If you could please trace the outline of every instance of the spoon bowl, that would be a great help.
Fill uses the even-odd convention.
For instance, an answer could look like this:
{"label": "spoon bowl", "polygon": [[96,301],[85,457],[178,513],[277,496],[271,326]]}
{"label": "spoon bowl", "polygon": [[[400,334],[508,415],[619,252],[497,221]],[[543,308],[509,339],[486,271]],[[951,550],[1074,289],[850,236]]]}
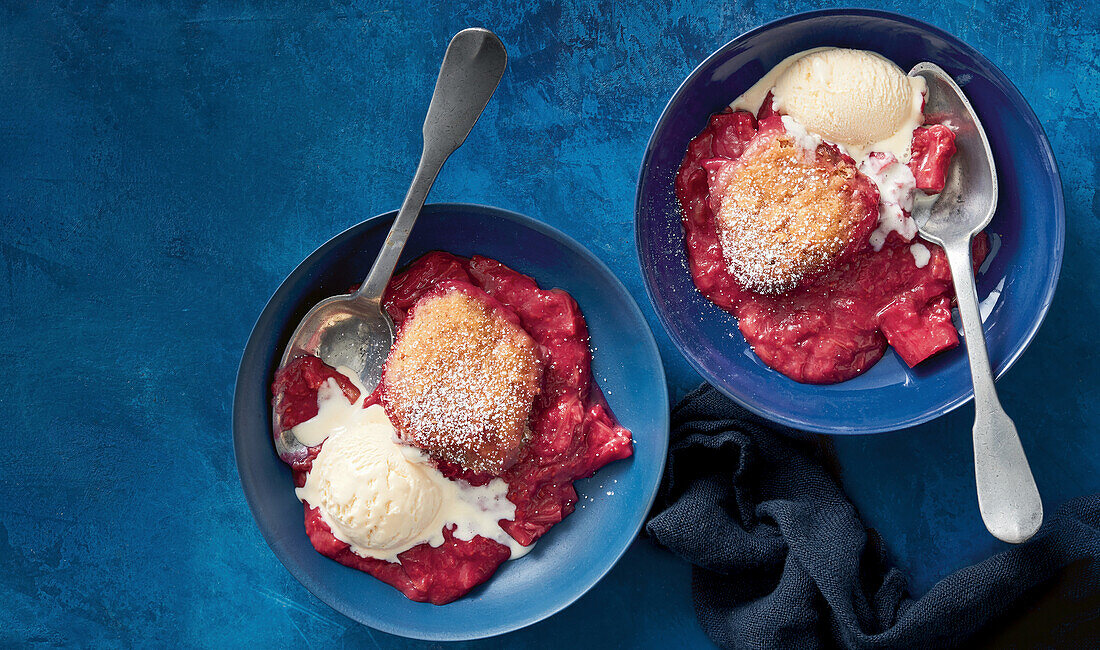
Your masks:
{"label": "spoon bowl", "polygon": [[945,240],[974,236],[990,223],[997,207],[998,187],[996,168],[990,144],[978,118],[968,100],[952,78],[937,65],[923,61],[912,68],[908,75],[921,77],[926,81],[928,91],[925,99],[925,114],[941,120],[954,131],[956,150],[946,176],[944,189],[937,195],[917,194],[912,214],[923,237],[940,245]]}
{"label": "spoon bowl", "polygon": [[[317,356],[333,367],[346,367],[356,372],[365,386],[373,389],[380,382],[383,366],[394,337],[394,325],[377,300],[366,300],[352,294],[335,296],[321,301],[309,311],[295,330],[280,362],[280,368],[297,357],[308,355]],[[275,446],[280,456],[289,462],[305,458],[308,449],[295,438],[291,429],[284,430],[279,423],[279,415],[277,409],[273,415],[275,422]]]}
{"label": "spoon bowl", "polygon": [[344,366],[356,372],[366,386],[373,387],[380,382],[382,365],[391,347],[395,332],[392,321],[378,301],[360,298],[355,294],[330,297],[320,302],[307,313],[287,348],[282,359],[282,365],[294,358],[305,355],[317,356],[333,367]]}
{"label": "spoon bowl", "polygon": [[1004,410],[997,396],[976,293],[971,248],[973,236],[988,225],[996,209],[998,189],[996,170],[989,142],[981,123],[961,89],[947,73],[934,63],[922,62],[913,67],[909,74],[924,78],[928,87],[924,112],[954,130],[957,150],[948,169],[944,191],[931,197],[919,192],[912,213],[921,235],[944,248],[951,270],[973,383],[976,415],[973,430],[975,475],[980,513],[988,531],[1003,542],[1018,543],[1028,540],[1038,530],[1043,518],[1042,502],[1014,423]]}

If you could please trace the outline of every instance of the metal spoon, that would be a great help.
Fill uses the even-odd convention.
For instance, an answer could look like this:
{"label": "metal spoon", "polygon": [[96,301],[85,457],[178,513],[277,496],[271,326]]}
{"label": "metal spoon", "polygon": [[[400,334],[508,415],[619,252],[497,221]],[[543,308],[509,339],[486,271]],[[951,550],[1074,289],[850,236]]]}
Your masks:
{"label": "metal spoon", "polygon": [[[455,34],[447,49],[423,127],[423,150],[414,178],[386,239],[366,278],[354,294],[335,296],[321,301],[309,311],[291,336],[280,365],[302,355],[316,355],[331,367],[345,366],[356,372],[369,392],[376,387],[381,377],[383,364],[394,340],[394,324],[381,305],[383,293],[392,275],[413,225],[444,162],[465,140],[502,78],[507,62],[507,53],[500,39],[486,29],[470,28]],[[288,430],[274,440],[280,457],[290,460],[302,457],[307,450]]]}
{"label": "metal spoon", "polygon": [[944,190],[935,196],[918,195],[913,212],[920,234],[944,249],[951,269],[973,382],[976,417],[973,433],[977,495],[982,518],[989,532],[1000,540],[1015,543],[1026,541],[1039,529],[1043,515],[1042,503],[1014,424],[999,402],[986,346],[975,286],[971,253],[971,238],[988,225],[996,209],[998,190],[996,171],[989,143],[980,122],[960,88],[944,70],[932,63],[922,62],[913,67],[908,75],[924,77],[928,87],[924,112],[946,116],[955,129],[957,152],[951,162]]}

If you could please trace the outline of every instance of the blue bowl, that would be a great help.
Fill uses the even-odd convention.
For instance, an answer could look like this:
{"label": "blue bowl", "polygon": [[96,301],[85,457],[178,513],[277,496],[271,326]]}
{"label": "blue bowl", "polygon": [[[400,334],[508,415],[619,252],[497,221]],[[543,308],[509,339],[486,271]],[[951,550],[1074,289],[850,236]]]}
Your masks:
{"label": "blue bowl", "polygon": [[539,621],[574,602],[607,573],[635,538],[653,501],[661,477],[668,444],[668,398],[663,369],[654,339],[636,303],[606,266],[575,241],[545,225],[513,212],[473,205],[441,204],[425,206],[402,257],[404,264],[433,249],[463,255],[484,254],[534,278],[544,288],[557,287],[568,291],[578,302],[587,321],[594,351],[593,374],[619,421],[634,433],[634,457],[605,466],[593,478],[577,481],[578,509],[544,536],[527,556],[504,564],[491,579],[460,600],[441,606],[410,601],[395,589],[362,572],[344,566],[315,552],[305,533],[302,507],[294,494],[291,470],[278,459],[272,443],[269,391],[275,367],[292,330],[312,305],[360,281],[380,248],[396,213],[377,216],[341,233],[312,253],[281,285],[262,312],[250,336],[237,376],[233,417],[234,446],[239,474],[250,508],[267,543],[297,580],[324,602],[350,618],[384,632],[428,640],[465,640],[505,633]]}
{"label": "blue bowl", "polygon": [[997,377],[1001,376],[1023,352],[1036,333],[1050,305],[1060,271],[1064,242],[1064,204],[1060,179],[1049,143],[1033,111],[1010,81],[980,53],[942,30],[901,15],[869,10],[832,10],[799,14],[759,27],[729,42],[699,65],[673,95],[651,136],[640,173],[636,202],[636,240],[646,289],[659,318],[676,346],[703,377],[745,407],[774,421],[800,429],[830,434],[877,433],[917,425],[946,413],[973,398],[965,350],[961,346],[910,369],[891,349],[871,370],[852,380],[828,386],[800,384],[765,366],[751,351],[730,315],[705,299],[696,289],[689,274],[674,179],[690,140],[704,128],[709,115],[723,108],[786,56],[814,47],[833,46],[873,50],[895,61],[904,70],[925,59],[941,66],[962,86],[982,121],[991,143],[1000,179],[998,210],[988,230],[999,250],[978,278],[978,294],[984,298],[999,287],[1003,292],[985,323],[986,337]]}

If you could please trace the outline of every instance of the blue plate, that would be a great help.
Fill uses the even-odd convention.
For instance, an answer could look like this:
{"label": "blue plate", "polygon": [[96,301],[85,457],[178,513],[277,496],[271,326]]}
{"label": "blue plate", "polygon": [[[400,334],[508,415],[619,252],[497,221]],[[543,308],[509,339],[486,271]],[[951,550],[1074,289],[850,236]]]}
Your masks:
{"label": "blue plate", "polygon": [[999,249],[978,280],[978,294],[984,298],[999,287],[1003,292],[985,323],[988,345],[997,376],[1002,375],[1022,353],[1036,333],[1051,303],[1060,270],[1064,243],[1064,204],[1060,179],[1049,143],[1033,111],[1010,81],[981,54],[944,31],[904,16],[870,10],[840,10],[805,13],[782,19],[749,32],[726,44],[697,67],[671,98],[651,136],[640,174],[636,202],[636,239],[646,290],[673,343],[705,379],[751,410],[774,421],[800,429],[835,434],[884,432],[923,423],[958,407],[973,397],[965,350],[957,347],[911,369],[890,349],[875,367],[855,379],[829,386],[802,385],[765,366],[750,350],[732,317],[705,299],[695,288],[688,271],[679,209],[672,184],[690,140],[703,129],[710,114],[720,111],[782,59],[799,51],[825,45],[878,51],[906,70],[923,59],[939,64],[962,86],[982,121],[991,142],[1000,180],[999,208],[988,230]]}
{"label": "blue plate", "polygon": [[667,452],[669,407],[664,373],[654,338],[635,302],[607,267],[581,245],[550,227],[516,213],[474,205],[440,204],[425,206],[403,256],[403,264],[433,249],[463,255],[484,254],[534,278],[542,288],[563,288],[577,300],[588,323],[594,352],[593,374],[619,421],[634,433],[634,457],[605,466],[592,478],[575,482],[580,499],[576,511],[546,534],[526,557],[503,564],[495,576],[463,598],[443,607],[410,601],[393,588],[364,573],[339,564],[315,552],[304,531],[302,506],[295,497],[290,469],[279,460],[272,444],[269,396],[275,366],[294,327],[312,305],[361,281],[380,247],[396,213],[382,214],[343,232],[316,250],[284,281],[260,315],[247,344],[236,382],[233,418],[235,458],[248,503],[267,543],[286,567],[314,595],[348,617],[382,631],[420,639],[461,641],[509,632],[545,618],[574,602],[610,570],[637,534],[656,494]]}

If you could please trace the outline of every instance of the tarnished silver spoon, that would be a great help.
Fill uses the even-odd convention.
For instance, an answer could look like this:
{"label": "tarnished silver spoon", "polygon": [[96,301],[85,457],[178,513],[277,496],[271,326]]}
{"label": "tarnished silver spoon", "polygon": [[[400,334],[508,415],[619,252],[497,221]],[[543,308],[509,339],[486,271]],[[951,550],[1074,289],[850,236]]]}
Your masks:
{"label": "tarnished silver spoon", "polygon": [[1014,424],[999,402],[986,346],[974,280],[971,247],[972,237],[988,225],[996,209],[998,194],[996,169],[988,140],[979,120],[961,89],[947,73],[935,64],[923,62],[913,67],[908,75],[924,77],[928,87],[924,112],[945,116],[955,130],[957,151],[950,164],[944,190],[937,195],[927,196],[918,193],[913,212],[920,234],[944,249],[951,269],[973,382],[976,417],[973,432],[976,485],[981,516],[990,533],[1003,541],[1014,543],[1026,541],[1039,529],[1043,516],[1042,502]]}
{"label": "tarnished silver spoon", "polygon": [[[447,159],[465,140],[501,80],[507,64],[507,53],[500,39],[486,29],[470,28],[455,34],[447,49],[423,127],[423,151],[414,178],[386,239],[366,278],[355,293],[326,298],[309,311],[291,336],[280,365],[302,355],[315,355],[333,367],[344,366],[356,372],[367,390],[373,390],[380,380],[383,365],[394,340],[394,325],[381,304],[383,293],[392,275],[409,234],[439,171]],[[288,430],[274,440],[280,457],[289,460],[304,456],[305,448]]]}

